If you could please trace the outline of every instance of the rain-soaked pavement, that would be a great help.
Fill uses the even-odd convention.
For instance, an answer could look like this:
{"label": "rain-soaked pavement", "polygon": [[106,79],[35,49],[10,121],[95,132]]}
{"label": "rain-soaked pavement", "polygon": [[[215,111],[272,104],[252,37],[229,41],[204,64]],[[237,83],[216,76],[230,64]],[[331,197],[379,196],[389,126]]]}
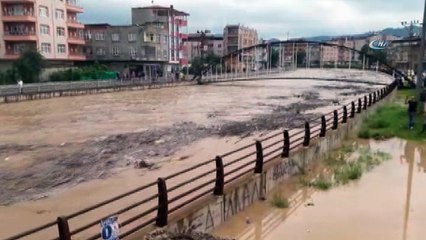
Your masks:
{"label": "rain-soaked pavement", "polygon": [[[259,135],[272,129],[286,128],[322,112],[328,112],[351,100],[380,86],[362,84],[315,81],[266,80],[257,82],[222,83],[203,86],[192,86],[62,98],[0,105],[0,223],[0,239],[52,220],[58,216],[70,213],[139,186],[156,180],[158,176],[165,176],[207,160],[215,156],[253,142]],[[287,74],[293,76],[337,77],[384,82],[392,81],[388,76],[369,72],[351,71],[332,71],[304,70]],[[155,169],[133,169],[131,161],[135,158],[147,159],[155,163]],[[93,215],[88,221],[110,213],[111,209],[104,209]],[[121,207],[140,199],[136,196],[114,207]]]}
{"label": "rain-soaked pavement", "polygon": [[[298,188],[294,182],[290,181],[277,190],[282,192],[289,197],[291,204],[290,208],[286,210],[275,209],[269,202],[259,202],[236,216],[230,221],[216,229],[214,233],[219,236],[230,237],[240,240],[262,240],[293,239],[316,240],[375,240],[379,239],[394,240],[417,240],[424,239],[426,232],[424,225],[426,221],[426,142],[420,143],[396,139],[380,142],[362,143],[374,149],[391,154],[391,160],[384,162],[369,172],[364,174],[360,180],[344,186],[337,187],[325,192],[315,190],[311,188]],[[251,220],[250,224],[245,223],[247,218]],[[309,207],[307,203],[314,203]]]}

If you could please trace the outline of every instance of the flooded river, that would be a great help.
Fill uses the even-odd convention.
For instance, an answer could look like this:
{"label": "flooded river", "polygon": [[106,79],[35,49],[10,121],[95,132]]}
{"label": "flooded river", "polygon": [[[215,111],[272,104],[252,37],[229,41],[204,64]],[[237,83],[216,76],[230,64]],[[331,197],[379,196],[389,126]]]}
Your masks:
{"label": "flooded river", "polygon": [[[382,86],[363,84],[306,80],[265,80],[248,82],[222,83],[203,86],[190,86],[142,91],[134,91],[52,99],[0,105],[0,223],[0,239],[13,234],[55,219],[60,215],[64,215],[155,180],[160,176],[164,176],[205,161],[215,156],[253,142],[261,134],[270,132],[270,128],[285,128],[290,126],[288,121],[301,121],[315,113],[328,112]],[[390,77],[369,72],[352,71],[348,73],[339,71],[337,75],[384,83],[391,81]],[[155,170],[133,169],[128,156],[138,152],[142,153],[136,157],[153,161],[156,165]],[[333,71],[315,71],[293,71],[290,76],[333,76]],[[224,124],[229,122],[238,127],[245,126],[245,131],[222,135]],[[104,209],[84,220],[89,221],[110,213],[110,209]],[[122,207],[135,201],[135,197],[114,207]]]}
{"label": "flooded river", "polygon": [[[215,230],[215,234],[242,240],[265,240],[288,239],[322,240],[359,239],[367,240],[388,239],[419,240],[424,238],[426,231],[424,224],[426,220],[426,194],[424,190],[426,183],[426,144],[394,139],[386,142],[373,142],[369,145],[373,148],[391,154],[391,160],[384,162],[373,170],[363,175],[360,180],[347,185],[334,188],[326,192],[319,191],[309,188],[302,189],[296,188],[294,183],[288,183],[279,190],[287,194],[292,202],[290,209],[280,210],[275,208],[268,202],[258,203],[235,217],[231,221]],[[246,224],[246,218],[251,219],[252,223]],[[308,207],[307,203],[314,203]]]}

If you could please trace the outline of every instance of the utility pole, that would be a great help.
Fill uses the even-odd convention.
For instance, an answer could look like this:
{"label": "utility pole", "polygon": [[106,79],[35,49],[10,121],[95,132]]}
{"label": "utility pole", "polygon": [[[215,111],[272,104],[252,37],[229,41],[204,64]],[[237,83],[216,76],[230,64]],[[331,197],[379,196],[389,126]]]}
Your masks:
{"label": "utility pole", "polygon": [[198,77],[197,82],[198,84],[202,84],[202,80],[204,68],[205,62],[205,49],[207,37],[207,34],[211,32],[208,30],[204,30],[206,31],[197,31],[197,35],[198,33],[200,35],[199,40],[200,38],[201,63],[201,69],[199,79]]}
{"label": "utility pole", "polygon": [[[426,25],[426,0],[425,0],[423,16],[423,20],[421,37],[420,46],[420,55],[418,64],[417,81],[416,86],[417,84],[417,95],[418,99],[420,99],[420,95],[424,88],[423,77],[423,65],[424,61],[425,45]],[[423,113],[424,107],[424,103],[420,102],[421,108]]]}

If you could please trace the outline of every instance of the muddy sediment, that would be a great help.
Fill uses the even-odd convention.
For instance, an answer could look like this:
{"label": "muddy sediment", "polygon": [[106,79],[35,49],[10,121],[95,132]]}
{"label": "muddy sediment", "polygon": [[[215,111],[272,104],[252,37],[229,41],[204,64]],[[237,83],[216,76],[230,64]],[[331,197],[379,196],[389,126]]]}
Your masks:
{"label": "muddy sediment", "polygon": [[0,145],[0,156],[14,155],[24,153],[33,157],[32,161],[38,163],[24,168],[11,169],[6,167],[0,169],[0,204],[4,205],[26,200],[43,198],[51,190],[60,186],[73,185],[90,180],[106,178],[112,174],[114,169],[133,165],[139,161],[145,162],[141,167],[155,167],[155,163],[160,159],[171,156],[181,148],[203,138],[213,136],[226,137],[235,136],[243,138],[247,137],[254,132],[259,132],[279,129],[284,127],[289,128],[300,126],[307,120],[314,118],[317,114],[305,114],[306,111],[331,104],[328,100],[304,102],[293,103],[287,106],[275,106],[270,113],[260,114],[249,120],[226,122],[210,126],[202,126],[192,122],[181,122],[165,128],[155,128],[141,132],[119,134],[87,141],[83,143],[73,143],[57,145]]}

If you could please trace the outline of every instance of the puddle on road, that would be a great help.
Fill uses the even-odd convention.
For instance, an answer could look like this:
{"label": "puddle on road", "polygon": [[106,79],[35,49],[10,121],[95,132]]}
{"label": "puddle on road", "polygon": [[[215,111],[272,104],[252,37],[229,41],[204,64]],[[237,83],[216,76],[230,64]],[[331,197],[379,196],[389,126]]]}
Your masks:
{"label": "puddle on road", "polygon": [[[383,142],[371,142],[370,145],[373,150],[379,150],[393,155],[391,160],[384,162],[369,172],[364,174],[360,180],[344,186],[336,187],[326,192],[322,192],[311,188],[305,188],[291,191],[290,208],[285,210],[275,208],[268,202],[259,202],[236,216],[224,226],[221,226],[215,230],[214,234],[223,237],[229,237],[244,240],[271,240],[284,239],[327,240],[355,239],[359,240],[396,239],[410,240],[423,239],[426,233],[424,225],[426,221],[426,142],[422,144],[396,139]],[[285,184],[284,190],[294,185],[294,183]],[[251,218],[251,224],[246,223],[246,217]],[[312,201],[315,206],[305,206]],[[286,190],[285,195],[290,192]]]}

